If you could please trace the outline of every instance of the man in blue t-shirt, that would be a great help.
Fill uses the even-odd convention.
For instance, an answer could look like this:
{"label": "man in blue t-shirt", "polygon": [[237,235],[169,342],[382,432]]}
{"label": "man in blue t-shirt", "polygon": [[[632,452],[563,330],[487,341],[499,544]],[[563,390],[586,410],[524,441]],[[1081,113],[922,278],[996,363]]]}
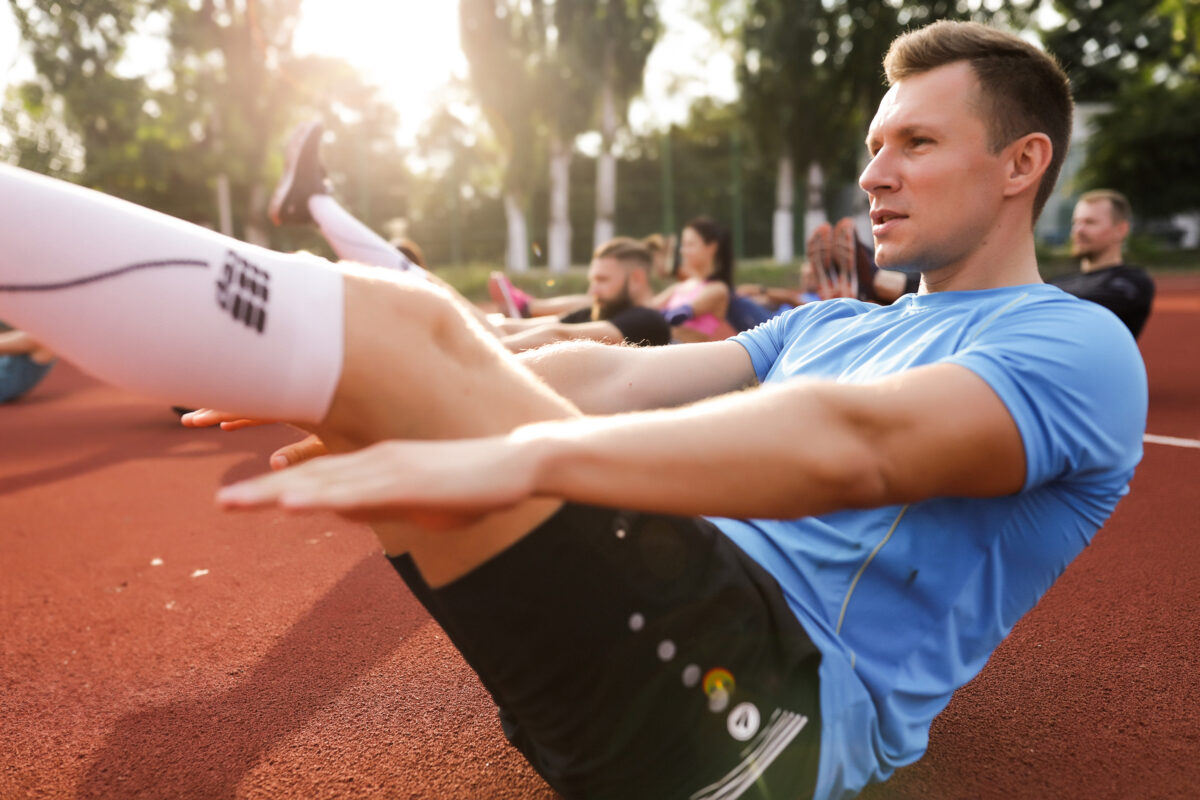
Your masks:
{"label": "man in blue t-shirt", "polygon": [[[921,291],[885,308],[847,299],[805,305],[726,342],[644,349],[575,344],[512,359],[466,330],[452,301],[425,289],[363,291],[346,278],[347,366],[322,431],[339,452],[391,440],[224,489],[224,505],[332,509],[372,519],[389,558],[496,697],[510,740],[565,797],[848,797],[922,756],[933,719],[1111,515],[1140,458],[1147,399],[1145,375],[1133,337],[1112,314],[1040,281],[1031,231],[1064,159],[1073,115],[1067,79],[1051,58],[1019,38],[978,24],[939,22],[896,39],[884,63],[890,86],[870,127],[861,186],[869,198],[878,266],[921,274]],[[355,364],[390,364],[362,378]],[[386,325],[400,335],[371,338]]]}

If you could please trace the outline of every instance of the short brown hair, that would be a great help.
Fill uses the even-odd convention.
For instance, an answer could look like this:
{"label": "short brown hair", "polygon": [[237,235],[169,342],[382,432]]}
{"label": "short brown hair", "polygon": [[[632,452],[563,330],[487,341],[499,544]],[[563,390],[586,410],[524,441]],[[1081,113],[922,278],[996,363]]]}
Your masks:
{"label": "short brown hair", "polygon": [[661,253],[666,253],[668,246],[667,239],[660,233],[652,233],[641,239],[640,243],[650,252],[652,256]]}
{"label": "short brown hair", "polygon": [[1045,133],[1052,143],[1052,157],[1035,196],[1032,218],[1036,221],[1053,189],[1067,152],[1072,125],[1073,105],[1068,78],[1053,57],[1015,35],[979,23],[942,20],[904,34],[893,42],[884,60],[884,68],[890,85],[909,77],[960,61],[969,63],[980,85],[984,101],[981,116],[987,126],[990,146],[994,154],[1022,136],[1036,132]]}
{"label": "short brown hair", "polygon": [[1118,191],[1110,189],[1096,189],[1084,193],[1078,198],[1078,202],[1095,202],[1107,199],[1111,212],[1113,221],[1117,223],[1130,221],[1132,217],[1131,205],[1127,197]]}
{"label": "short brown hair", "polygon": [[422,248],[415,241],[405,238],[393,241],[393,246],[403,255],[416,265],[424,268],[427,267]]}
{"label": "short brown hair", "polygon": [[649,274],[653,261],[650,250],[641,242],[629,237],[616,237],[599,246],[593,254],[593,259],[612,258],[622,262],[626,262],[628,266],[644,268]]}

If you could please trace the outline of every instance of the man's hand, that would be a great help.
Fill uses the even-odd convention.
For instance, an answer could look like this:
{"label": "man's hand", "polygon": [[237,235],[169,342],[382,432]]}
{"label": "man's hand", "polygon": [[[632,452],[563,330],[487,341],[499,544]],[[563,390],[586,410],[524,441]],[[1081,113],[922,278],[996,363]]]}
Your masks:
{"label": "man's hand", "polygon": [[280,448],[271,455],[269,463],[273,470],[278,470],[297,465],[314,458],[327,455],[329,451],[325,444],[317,434],[310,434],[309,436],[298,442]]}
{"label": "man's hand", "polygon": [[213,409],[197,409],[181,416],[181,422],[184,426],[200,428],[220,425],[222,430],[231,431],[261,425],[274,424],[278,420],[257,420],[244,418],[241,414],[220,411]]}
{"label": "man's hand", "polygon": [[351,518],[372,521],[405,521],[431,529],[460,528],[489,514],[510,508],[532,496],[533,478],[532,460],[518,457],[519,449],[506,437],[438,442],[388,441],[349,454],[323,457],[301,466],[276,472],[223,488],[217,494],[217,502],[226,509],[274,507],[297,511],[331,510]]}
{"label": "man's hand", "polygon": [[817,295],[823,300],[842,297],[857,298],[857,278],[840,270],[835,267],[830,273],[816,267]]}
{"label": "man's hand", "polygon": [[[184,426],[199,428],[219,425],[224,431],[233,431],[249,427],[271,424],[277,421],[247,419],[238,414],[210,409],[199,409],[182,415],[181,421]],[[271,455],[269,462],[272,469],[277,470],[293,466],[320,456],[326,455],[329,451],[322,439],[317,434],[310,434],[306,438],[278,449]]]}

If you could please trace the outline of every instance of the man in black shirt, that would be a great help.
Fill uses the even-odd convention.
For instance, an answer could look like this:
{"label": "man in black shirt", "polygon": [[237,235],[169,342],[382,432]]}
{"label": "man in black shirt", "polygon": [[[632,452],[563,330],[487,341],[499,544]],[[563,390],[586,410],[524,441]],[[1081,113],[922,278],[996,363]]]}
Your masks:
{"label": "man in black shirt", "polygon": [[1135,337],[1139,336],[1150,312],[1155,290],[1154,281],[1144,270],[1123,263],[1122,247],[1130,228],[1131,209],[1128,200],[1118,191],[1102,189],[1084,193],[1078,201],[1073,214],[1071,235],[1072,255],[1080,259],[1081,272],[1056,277],[1049,282],[1076,296],[1102,305],[1117,315]]}
{"label": "man in black shirt", "polygon": [[649,276],[653,261],[651,252],[639,241],[626,237],[617,237],[596,250],[588,270],[589,290],[593,305],[556,318],[507,319],[499,326],[503,334],[501,340],[510,350],[519,351],[562,340],[582,339],[615,344],[664,345],[670,342],[670,329],[661,313],[648,305],[654,296]]}

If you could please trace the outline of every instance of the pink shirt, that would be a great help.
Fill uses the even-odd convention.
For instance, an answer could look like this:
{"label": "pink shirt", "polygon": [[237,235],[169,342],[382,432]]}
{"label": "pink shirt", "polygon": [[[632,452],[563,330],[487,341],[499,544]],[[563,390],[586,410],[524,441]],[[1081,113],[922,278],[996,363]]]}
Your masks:
{"label": "pink shirt", "polygon": [[[705,287],[706,283],[702,282],[691,284],[684,282],[675,287],[668,299],[665,309],[669,311],[685,305],[690,305]],[[723,320],[712,313],[705,313],[694,317],[682,323],[681,327],[688,327],[709,337],[715,336],[721,328]]]}

